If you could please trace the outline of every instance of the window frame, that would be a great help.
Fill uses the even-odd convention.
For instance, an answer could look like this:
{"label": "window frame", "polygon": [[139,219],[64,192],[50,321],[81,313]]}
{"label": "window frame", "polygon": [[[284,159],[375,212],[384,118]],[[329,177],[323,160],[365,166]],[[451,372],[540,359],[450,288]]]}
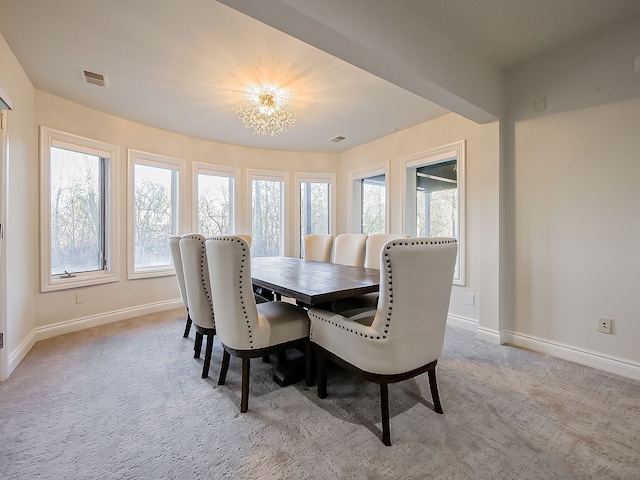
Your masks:
{"label": "window frame", "polygon": [[[40,126],[40,245],[40,289],[41,293],[115,282],[120,280],[119,268],[120,252],[118,240],[120,212],[116,181],[119,177],[120,150],[118,146],[47,127]],[[51,214],[50,209],[51,187],[51,148],[56,146],[105,158],[104,167],[104,204],[105,208],[104,219],[104,250],[105,266],[103,270],[73,273],[74,277],[64,278],[60,275],[51,275]]]}
{"label": "window frame", "polygon": [[240,201],[240,190],[238,187],[240,180],[240,169],[238,168],[214,164],[210,164],[201,162],[193,162],[193,176],[192,183],[193,187],[192,198],[192,229],[199,230],[199,174],[225,177],[233,179],[230,198],[232,199],[230,225],[230,230],[229,234],[235,233],[239,223]]}
{"label": "window frame", "polygon": [[246,174],[246,187],[247,191],[246,195],[247,201],[246,212],[247,210],[248,231],[253,237],[253,200],[252,196],[253,192],[252,185],[254,180],[279,181],[283,182],[283,192],[281,218],[282,226],[282,241],[279,250],[279,256],[285,256],[289,254],[289,176],[289,172],[285,171],[247,169]]}
{"label": "window frame", "polygon": [[384,233],[388,234],[390,230],[389,205],[389,162],[384,163],[362,169],[354,170],[349,172],[349,198],[348,202],[349,208],[349,218],[348,222],[350,233],[362,233],[361,223],[362,215],[362,205],[361,201],[362,195],[361,180],[380,175],[385,175],[385,226]]}
{"label": "window frame", "polygon": [[416,236],[417,230],[416,220],[415,193],[416,188],[415,171],[420,167],[440,163],[456,157],[458,174],[457,185],[458,207],[458,275],[454,277],[453,284],[459,286],[466,286],[466,264],[465,260],[466,244],[466,141],[462,140],[413,154],[403,158],[403,186],[404,192],[402,205],[405,231],[412,236]]}
{"label": "window frame", "polygon": [[128,149],[127,204],[127,213],[128,217],[127,228],[127,280],[175,275],[175,271],[170,258],[167,265],[162,265],[156,268],[149,268],[139,272],[135,268],[135,235],[134,216],[135,194],[135,166],[139,164],[152,167],[168,169],[177,172],[178,177],[175,188],[177,191],[172,199],[173,207],[176,215],[173,221],[171,235],[175,235],[184,230],[184,218],[190,218],[182,212],[182,206],[189,203],[183,201],[186,193],[186,164],[185,160],[133,149]]}
{"label": "window frame", "polygon": [[300,258],[301,254],[301,246],[302,240],[300,231],[301,225],[300,211],[301,207],[300,189],[302,183],[329,183],[329,234],[335,234],[336,230],[336,173],[330,173],[300,172],[294,172],[294,182],[296,190],[293,209],[294,215],[294,222],[295,233],[293,253],[294,257]]}

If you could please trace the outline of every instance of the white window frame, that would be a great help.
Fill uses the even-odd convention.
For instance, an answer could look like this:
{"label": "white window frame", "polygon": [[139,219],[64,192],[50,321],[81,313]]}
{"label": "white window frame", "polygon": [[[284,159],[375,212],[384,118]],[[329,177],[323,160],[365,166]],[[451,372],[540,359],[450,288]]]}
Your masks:
{"label": "white window frame", "polygon": [[238,186],[240,181],[240,168],[197,162],[193,162],[193,172],[192,217],[192,229],[199,230],[199,174],[233,178],[230,195],[232,203],[231,209],[230,228],[230,233],[235,233],[238,225],[240,208],[240,195]]}
{"label": "white window frame", "polygon": [[249,233],[252,234],[253,221],[252,202],[252,186],[253,180],[279,181],[283,182],[283,193],[281,218],[282,226],[282,241],[279,251],[280,256],[289,255],[289,172],[267,170],[247,169],[247,217]]}
{"label": "white window frame", "polygon": [[389,233],[389,170],[389,163],[385,162],[376,166],[371,166],[364,169],[353,170],[349,172],[349,198],[348,202],[349,218],[348,225],[349,223],[350,233],[361,233],[361,219],[362,215],[361,194],[361,180],[372,177],[384,174],[385,178],[385,233]]}
{"label": "white window frame", "polygon": [[457,180],[458,210],[458,272],[453,281],[453,285],[466,286],[466,265],[465,261],[466,243],[465,225],[466,211],[466,140],[460,141],[437,147],[410,155],[403,158],[403,187],[405,191],[402,208],[406,232],[413,237],[417,234],[415,196],[416,187],[415,172],[418,167],[439,163],[455,157],[457,161],[458,182]]}
{"label": "white window frame", "polygon": [[[40,292],[46,292],[109,283],[119,281],[119,262],[120,254],[118,238],[119,216],[120,209],[116,181],[119,177],[120,150],[117,146],[43,126],[40,126],[40,275],[41,279]],[[72,278],[63,278],[59,275],[51,275],[51,230],[50,201],[51,171],[50,166],[52,146],[57,146],[106,158],[105,173],[105,247],[106,266],[104,270],[74,273]]]}
{"label": "white window frame", "polygon": [[181,211],[183,205],[187,204],[184,200],[186,193],[186,162],[180,159],[132,149],[128,149],[128,200],[127,211],[128,215],[127,230],[127,279],[133,279],[148,278],[174,275],[175,271],[170,258],[168,264],[139,271],[135,271],[135,260],[134,256],[135,250],[134,204],[135,188],[135,168],[137,164],[173,170],[178,173],[177,191],[173,197],[175,216],[171,234],[177,234],[184,230],[183,219],[190,218]]}
{"label": "white window frame", "polygon": [[300,246],[302,241],[300,232],[301,226],[300,210],[301,206],[300,189],[302,183],[329,183],[329,234],[336,233],[336,173],[294,172],[294,180],[296,191],[294,198],[294,204],[293,211],[295,212],[294,220],[295,236],[294,241],[293,256],[299,258],[301,255],[301,248]]}

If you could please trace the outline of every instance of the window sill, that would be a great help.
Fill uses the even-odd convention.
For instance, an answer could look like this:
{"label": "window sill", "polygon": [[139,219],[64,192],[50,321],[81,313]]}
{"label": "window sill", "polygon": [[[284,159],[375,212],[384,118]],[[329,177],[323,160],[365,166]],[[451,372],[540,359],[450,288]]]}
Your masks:
{"label": "window sill", "polygon": [[76,274],[76,276],[72,278],[54,278],[50,277],[42,279],[41,292],[43,293],[68,289],[111,283],[119,281],[119,276],[110,272],[106,273],[101,272],[97,273]]}

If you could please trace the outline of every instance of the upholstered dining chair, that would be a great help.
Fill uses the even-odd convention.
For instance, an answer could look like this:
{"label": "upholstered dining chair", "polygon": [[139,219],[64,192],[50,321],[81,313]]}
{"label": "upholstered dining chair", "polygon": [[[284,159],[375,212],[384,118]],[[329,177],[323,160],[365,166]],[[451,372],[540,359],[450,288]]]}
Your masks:
{"label": "upholstered dining chair", "polygon": [[[373,234],[368,236],[366,241],[364,263],[364,268],[380,269],[380,253],[384,244],[391,240],[408,238],[410,235],[402,234]],[[375,309],[378,301],[379,294],[376,292],[343,299],[332,302],[331,309],[334,312],[348,315],[348,312],[353,312],[359,309]]]}
{"label": "upholstered dining chair", "polygon": [[380,297],[377,309],[348,318],[332,312],[313,308],[308,311],[311,323],[310,339],[316,356],[318,396],[323,399],[326,395],[326,358],[360,373],[365,379],[380,384],[382,423],[382,440],[385,445],[391,445],[389,418],[388,384],[405,380],[427,372],[435,411],[443,413],[438,393],[435,370],[438,358],[442,351],[458,242],[452,238],[412,238],[388,241],[383,247],[380,256],[381,267],[380,278]]}
{"label": "upholstered dining chair", "polygon": [[324,262],[326,263],[331,261],[331,254],[334,236],[333,234],[306,234],[303,239],[303,257],[305,260],[312,261]]}
{"label": "upholstered dining chair", "polygon": [[250,235],[246,234],[240,234],[236,235],[244,239],[247,243],[250,248],[252,243],[252,238]]}
{"label": "upholstered dining chair", "polygon": [[366,241],[369,235],[365,234],[340,234],[335,237],[333,248],[333,263],[362,267],[364,264]]}
{"label": "upholstered dining chair", "polygon": [[203,365],[202,378],[207,378],[211,360],[214,338],[216,330],[210,284],[208,265],[206,256],[204,235],[192,233],[180,236],[180,250],[185,280],[186,293],[188,301],[190,316],[195,326],[196,334],[194,358],[200,358],[203,337],[207,336],[207,340]]}
{"label": "upholstered dining chair", "polygon": [[187,312],[186,324],[183,337],[188,337],[191,329],[192,321],[189,315],[189,310],[185,284],[184,273],[180,250],[180,235],[169,236],[169,245],[179,290],[183,304]]}
{"label": "upholstered dining chair", "polygon": [[206,250],[211,278],[212,293],[216,311],[216,328],[218,337],[224,348],[223,360],[218,384],[224,386],[231,355],[242,358],[242,371],[241,414],[248,410],[250,371],[250,359],[268,355],[295,347],[308,346],[309,320],[306,312],[303,308],[284,302],[269,302],[256,304],[253,295],[251,273],[251,261],[249,247],[245,240],[237,236],[218,236],[206,238]]}

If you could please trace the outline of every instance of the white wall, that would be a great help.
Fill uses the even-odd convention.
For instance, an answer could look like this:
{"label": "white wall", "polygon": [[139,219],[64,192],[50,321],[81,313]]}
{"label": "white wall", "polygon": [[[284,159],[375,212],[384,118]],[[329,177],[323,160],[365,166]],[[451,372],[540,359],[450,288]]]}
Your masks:
{"label": "white wall", "polygon": [[34,220],[38,217],[36,180],[38,175],[37,156],[37,146],[34,126],[35,122],[34,89],[24,71],[0,34],[0,83],[10,96],[15,108],[7,113],[8,159],[8,172],[7,215],[5,227],[5,247],[7,279],[6,284],[6,308],[7,326],[5,347],[8,353],[8,375],[21,359],[18,354],[20,347],[34,327],[34,311],[33,300],[37,287],[37,265],[38,261],[37,238],[37,225]]}
{"label": "white wall", "polygon": [[[389,233],[403,233],[405,229],[402,206],[404,196],[403,175],[403,159],[413,154],[461,140],[466,140],[466,193],[467,197],[466,220],[466,287],[453,286],[450,313],[454,316],[472,323],[480,322],[480,326],[498,334],[498,284],[497,269],[499,264],[498,251],[498,184],[495,172],[499,159],[498,123],[479,125],[453,113],[394,134],[340,154],[338,177],[338,197],[345,204],[348,197],[350,172],[387,162],[389,166]],[[348,209],[338,209],[338,231],[349,232]],[[476,305],[470,306],[465,304],[465,293],[476,293]]]}
{"label": "white wall", "polygon": [[[640,202],[640,73],[633,73],[633,57],[640,54],[640,21],[635,19],[605,33],[561,50],[516,69],[508,75],[509,120],[507,154],[509,161],[509,226],[511,241],[507,255],[513,263],[506,280],[508,305],[504,326],[505,338],[518,344],[616,372],[640,378],[640,318],[635,298],[640,281],[640,224],[637,219]],[[596,324],[600,316],[614,318],[613,334],[597,333]],[[546,111],[533,112],[534,98],[546,97]]]}

